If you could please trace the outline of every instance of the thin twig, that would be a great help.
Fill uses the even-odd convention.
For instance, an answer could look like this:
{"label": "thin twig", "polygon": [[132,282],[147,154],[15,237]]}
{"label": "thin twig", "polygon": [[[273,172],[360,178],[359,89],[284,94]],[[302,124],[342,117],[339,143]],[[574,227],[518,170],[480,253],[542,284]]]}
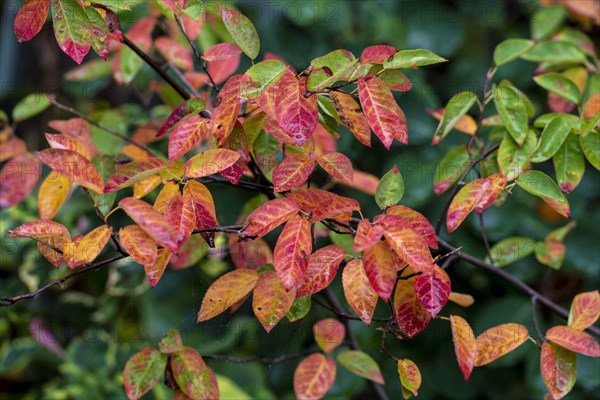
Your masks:
{"label": "thin twig", "polygon": [[296,353],[287,354],[272,358],[265,357],[245,358],[241,358],[225,355],[202,355],[203,359],[215,360],[219,360],[231,362],[239,364],[250,363],[275,364],[283,362],[289,360],[296,359],[316,352],[316,350],[312,349]]}
{"label": "thin twig", "polygon": [[[338,309],[334,309],[334,308],[324,303],[318,299],[313,296],[310,299],[320,306],[330,311],[339,317],[344,319],[353,320],[361,320],[359,317],[346,313]],[[391,318],[385,318],[373,317],[371,321],[382,322],[388,322]]]}
{"label": "thin twig", "polygon": [[226,179],[218,176],[211,176],[207,177],[199,178],[198,181],[204,184],[211,183],[217,183],[255,190],[265,194],[273,194],[273,186],[264,185],[259,183],[250,182],[246,181],[241,181],[237,184],[233,184]]}
{"label": "thin twig", "polygon": [[492,254],[487,234],[485,227],[483,213],[479,214],[478,215],[479,223],[480,227],[480,231],[484,244],[486,251],[487,256],[491,262],[492,265],[496,265],[495,264]]}
{"label": "thin twig", "polygon": [[11,234],[15,235],[15,237],[22,238],[26,238],[31,239],[55,251],[60,254],[63,254],[63,250],[58,248],[53,245],[52,244],[40,239],[33,236],[18,234],[11,230],[7,230],[8,233]]}

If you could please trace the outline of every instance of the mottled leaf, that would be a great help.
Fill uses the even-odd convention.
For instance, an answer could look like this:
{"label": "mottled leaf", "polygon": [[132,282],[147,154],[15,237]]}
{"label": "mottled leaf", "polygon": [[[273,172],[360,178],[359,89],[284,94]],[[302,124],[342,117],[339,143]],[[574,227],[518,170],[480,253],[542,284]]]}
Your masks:
{"label": "mottled leaf", "polygon": [[318,345],[325,353],[329,353],[341,345],[345,336],[345,328],[344,324],[337,320],[332,318],[327,318],[316,322],[313,326],[313,333],[315,340]]}
{"label": "mottled leaf", "polygon": [[169,139],[168,152],[169,159],[171,162],[186,154],[189,151],[196,146],[203,140],[208,139],[210,135],[212,127],[212,121],[196,115],[184,119],[173,128]]}
{"label": "mottled leaf", "polygon": [[209,399],[211,392],[211,379],[210,370],[206,365],[200,354],[190,347],[185,347],[184,349],[171,355],[171,369],[176,382],[179,387],[189,398],[196,399]]}
{"label": "mottled leaf", "polygon": [[272,271],[265,271],[258,279],[253,294],[252,308],[256,317],[264,328],[269,333],[282,318],[286,316],[292,305],[296,296],[296,292],[295,287],[288,291],[284,288],[276,272]]}
{"label": "mottled leaf", "polygon": [[245,16],[237,11],[220,6],[221,17],[226,28],[236,43],[249,58],[255,59],[259,53],[260,47],[260,43],[258,35],[255,28],[250,20]]}
{"label": "mottled leaf", "polygon": [[132,400],[141,398],[146,393],[152,389],[159,381],[163,377],[165,368],[167,363],[167,356],[152,348],[145,348],[135,354],[127,361],[123,374],[123,380],[126,394],[128,398]]}
{"label": "mottled leaf", "polygon": [[295,395],[298,400],[308,400],[319,399],[325,396],[335,381],[336,371],[336,365],[334,360],[327,358],[321,353],[314,353],[302,360],[296,368],[293,379],[294,385],[294,391]]}
{"label": "mottled leaf", "polygon": [[81,4],[75,0],[51,0],[52,15],[55,37],[60,48],[76,62],[80,64],[85,56],[89,52],[92,41],[92,27],[85,11]]}
{"label": "mottled leaf", "polygon": [[177,249],[179,250],[189,239],[196,224],[196,218],[194,204],[194,200],[189,196],[176,196],[172,198],[164,212],[165,217],[171,226],[173,226],[177,232]]}
{"label": "mottled leaf", "polygon": [[561,399],[569,393],[573,387],[576,381],[576,354],[556,344],[548,342],[544,342],[541,349],[540,366],[543,382],[553,398],[557,400]]}
{"label": "mottled leaf", "polygon": [[29,41],[40,32],[46,20],[50,6],[50,0],[25,0],[14,19],[14,30],[17,42]]}
{"label": "mottled leaf", "polygon": [[284,74],[277,85],[279,90],[276,100],[275,114],[278,124],[297,145],[301,146],[305,141],[309,139],[317,127],[318,121],[318,107],[315,94],[307,99],[304,95],[305,91],[305,81],[300,79],[293,74]]}
{"label": "mottled leaf", "polygon": [[198,178],[212,175],[220,172],[236,163],[240,156],[238,152],[232,150],[220,148],[222,149],[217,149],[207,150],[193,157],[185,163],[185,176],[191,178]]}
{"label": "mottled leaf", "polygon": [[343,154],[338,152],[331,152],[318,157],[317,160],[318,164],[329,174],[334,178],[349,185],[353,184],[353,171],[352,164],[349,158]]}
{"label": "mottled leaf", "polygon": [[346,93],[330,91],[329,95],[342,123],[347,127],[359,142],[366,146],[371,147],[371,130],[367,119],[362,111],[360,106],[353,97],[353,96]]}
{"label": "mottled leaf", "polygon": [[397,367],[399,378],[403,388],[407,390],[415,396],[419,395],[418,394],[418,390],[421,386],[422,380],[420,371],[416,364],[412,360],[406,359],[401,359],[397,361]]}
{"label": "mottled leaf", "polygon": [[137,262],[142,265],[152,265],[156,262],[157,254],[157,247],[156,243],[142,228],[137,225],[129,225],[120,229],[119,234],[120,243],[128,254]]}
{"label": "mottled leaf", "polygon": [[276,166],[273,172],[273,179],[274,191],[279,192],[288,191],[302,185],[310,176],[314,170],[315,166],[315,160],[303,154],[299,153],[297,154],[288,154],[280,164]]}
{"label": "mottled leaf", "polygon": [[422,274],[414,278],[414,285],[415,293],[428,313],[434,318],[443,308],[447,302],[451,291],[451,282],[446,272],[442,269],[436,266],[431,274]]}
{"label": "mottled leaf", "polygon": [[558,73],[544,73],[546,74],[539,75],[533,78],[536,83],[543,88],[574,104],[578,104],[581,98],[581,94],[576,84],[565,76]]}

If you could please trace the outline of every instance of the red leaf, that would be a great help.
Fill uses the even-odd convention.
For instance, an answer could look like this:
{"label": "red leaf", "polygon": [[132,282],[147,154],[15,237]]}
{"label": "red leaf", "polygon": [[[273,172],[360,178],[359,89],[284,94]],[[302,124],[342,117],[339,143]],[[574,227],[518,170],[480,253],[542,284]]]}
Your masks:
{"label": "red leaf", "polygon": [[130,217],[135,222],[158,243],[174,253],[177,249],[177,233],[174,228],[167,220],[167,219],[154,208],[147,203],[139,199],[131,197],[122,199],[119,203],[119,207],[123,209]]}
{"label": "red leaf", "polygon": [[333,152],[322,155],[316,160],[324,170],[333,177],[340,181],[350,185],[353,185],[353,170],[351,162],[344,154]]}
{"label": "red leaf", "polygon": [[41,166],[37,160],[27,153],[19,155],[3,165],[0,175],[0,208],[2,209],[10,207],[18,203],[30,194],[40,177],[41,171]]}
{"label": "red leaf", "polygon": [[386,45],[373,45],[375,46],[370,46],[364,49],[360,57],[360,62],[363,64],[382,64],[388,59],[399,51],[394,47]]}
{"label": "red leaf", "polygon": [[[8,230],[8,236],[13,237],[34,238],[49,244],[55,248],[62,250],[65,243],[70,242],[71,238],[69,232],[65,226],[56,222],[47,220],[38,220],[29,222],[13,230]],[[60,266],[64,260],[64,255],[41,243],[38,243],[38,248],[41,253],[50,263],[56,267]]]}
{"label": "red leaf", "polygon": [[316,293],[326,288],[332,282],[341,263],[346,255],[344,249],[336,245],[329,245],[314,252],[309,259],[307,268],[301,281],[297,289],[297,297],[302,297]]}
{"label": "red leaf", "polygon": [[173,128],[169,139],[168,152],[169,161],[173,161],[184,155],[194,147],[198,145],[201,141],[209,138],[212,130],[212,121],[196,115],[185,119],[178,124]]}
{"label": "red leaf", "polygon": [[363,265],[363,261],[359,259],[353,259],[345,265],[342,275],[343,290],[346,300],[350,306],[358,316],[366,325],[370,325],[378,298],[377,294],[370,284]]}
{"label": "red leaf", "polygon": [[188,71],[193,69],[193,61],[188,50],[182,46],[175,40],[165,36],[162,36],[155,39],[154,43],[159,53],[168,61],[169,61],[179,68]]}
{"label": "red leaf", "polygon": [[223,146],[225,148],[236,151],[240,154],[240,157],[235,164],[223,170],[220,174],[230,182],[236,186],[239,182],[249,161],[251,160],[249,150],[248,138],[242,124],[238,121],[236,121],[234,128]]}
{"label": "red leaf", "polygon": [[157,246],[155,242],[142,228],[137,225],[129,225],[120,229],[119,234],[120,243],[128,254],[137,262],[142,265],[152,265],[156,262],[157,256]]}
{"label": "red leaf", "polygon": [[[187,117],[191,118],[195,112],[199,112],[203,108],[201,105],[203,104],[202,100],[194,98],[183,102],[173,109],[173,110],[169,115],[164,123],[156,134],[156,137],[161,137],[167,134],[178,124]],[[201,117],[197,117],[193,122],[197,122]],[[188,125],[194,125],[193,123]]]}
{"label": "red leaf", "polygon": [[424,216],[418,212],[408,207],[401,205],[397,205],[391,207],[386,210],[386,215],[396,215],[408,220],[410,228],[412,229],[424,239],[428,246],[437,250],[437,239],[434,228]]}
{"label": "red leaf", "polygon": [[572,302],[569,315],[569,326],[577,329],[584,330],[596,322],[600,315],[600,294],[597,290],[595,291],[587,292],[576,295]]}
{"label": "red leaf", "polygon": [[151,157],[140,160],[130,162],[121,166],[117,166],[117,168],[113,174],[108,180],[104,188],[104,193],[108,193],[127,187],[131,186],[149,177],[157,174],[167,166],[164,161],[155,157]]}
{"label": "red leaf", "polygon": [[281,164],[276,167],[273,172],[273,184],[276,192],[281,192],[293,189],[303,184],[307,180],[314,170],[315,165],[315,161],[303,154],[299,153],[300,154],[290,154],[285,157]]}
{"label": "red leaf", "polygon": [[254,210],[248,217],[245,223],[246,227],[244,233],[249,236],[262,237],[278,226],[286,222],[299,211],[299,205],[293,200],[285,198],[278,198],[267,202]]}
{"label": "red leaf", "polygon": [[202,322],[217,316],[242,299],[253,290],[258,279],[258,274],[256,271],[247,269],[237,269],[223,275],[214,282],[208,289],[203,299],[197,322]]}
{"label": "red leaf", "polygon": [[366,249],[363,254],[363,258],[364,268],[370,283],[373,288],[384,301],[388,301],[396,283],[397,273],[394,262],[395,255],[386,242],[378,241],[375,245]]}
{"label": "red leaf", "polygon": [[311,400],[323,398],[334,383],[336,374],[336,364],[334,360],[327,358],[322,353],[315,353],[302,360],[294,372],[294,392],[298,400]]}
{"label": "red leaf", "polygon": [[506,323],[488,329],[478,336],[476,340],[477,348],[477,355],[475,363],[475,367],[483,366],[512,351],[525,342],[530,337],[526,327],[522,325],[514,323]]}
{"label": "red leaf", "polygon": [[325,353],[329,353],[341,345],[345,336],[345,328],[344,324],[337,320],[332,318],[327,318],[317,322],[313,326],[313,333],[315,340],[318,345]]}
{"label": "red leaf", "polygon": [[220,172],[236,163],[240,156],[240,154],[232,150],[220,148],[218,149],[207,150],[193,157],[186,162],[185,167],[185,176],[189,178],[198,178],[212,175]]}
{"label": "red leaf", "polygon": [[567,326],[556,326],[546,331],[546,339],[555,343],[571,351],[592,357],[600,357],[600,345],[596,342],[592,336],[573,327]]}
{"label": "red leaf", "polygon": [[416,294],[414,289],[414,285],[410,278],[407,280],[398,280],[393,299],[394,314],[398,328],[405,338],[412,338],[422,331],[428,325],[431,320],[431,316],[423,306]]}
{"label": "red leaf", "polygon": [[[426,274],[431,274],[433,270],[433,260],[427,244],[421,236],[411,228],[404,225],[392,224],[394,225],[386,225],[384,235],[392,249],[408,264],[416,271]],[[391,217],[402,218],[395,216],[385,216]],[[383,219],[390,221],[390,218]]]}
{"label": "red leaf", "polygon": [[241,109],[241,105],[243,101],[240,96],[242,86],[246,78],[244,75],[235,75],[228,80],[219,92],[217,99],[217,105],[213,110],[212,118],[213,122],[213,132],[218,139],[220,143],[224,143],[233,129]]}
{"label": "red leaf", "polygon": [[358,78],[358,84],[359,98],[369,124],[373,131],[379,138],[387,149],[389,149],[394,139],[406,144],[408,141],[408,130],[405,116],[403,112],[397,104],[388,86],[375,76],[366,78]]}
{"label": "red leaf", "polygon": [[228,60],[241,54],[241,49],[235,44],[226,42],[216,44],[207,49],[203,54],[201,58],[208,62],[217,61],[221,61]]}
{"label": "red leaf", "polygon": [[359,142],[366,146],[371,147],[371,131],[368,120],[363,113],[361,107],[354,99],[352,95],[345,93],[330,91],[329,95],[336,110],[342,122],[352,133]]}
{"label": "red leaf", "polygon": [[286,197],[293,200],[299,205],[302,210],[313,214],[309,221],[313,223],[326,219],[334,219],[340,221],[347,221],[352,217],[352,212],[360,209],[360,205],[356,200],[340,196],[325,190],[313,189],[299,189],[286,194]]}
{"label": "red leaf", "polygon": [[451,283],[449,278],[445,271],[439,267],[435,266],[432,274],[421,274],[415,278],[414,283],[415,292],[424,307],[431,316],[434,317],[441,311],[447,302],[451,291]]}
{"label": "red leaf", "polygon": [[555,344],[546,341],[542,344],[540,362],[540,366],[542,378],[553,399],[561,399],[569,393],[573,387],[576,381],[576,354]]}
{"label": "red leaf", "polygon": [[183,192],[184,197],[188,196],[192,198],[196,215],[196,227],[201,228],[211,228],[215,226],[217,220],[215,207],[213,198],[208,188],[201,183],[190,179],[185,186]]}
{"label": "red leaf", "polygon": [[55,149],[47,149],[36,153],[37,156],[52,169],[67,177],[69,181],[74,182],[99,194],[102,194],[104,189],[104,183],[100,174],[94,165],[83,156],[71,150]]}
{"label": "red leaf", "polygon": [[292,305],[296,296],[296,290],[293,288],[288,291],[284,288],[278,276],[274,271],[266,271],[259,277],[253,292],[253,310],[255,315],[268,334],[282,318],[286,316]]}
{"label": "red leaf", "polygon": [[274,263],[275,269],[285,289],[290,290],[298,284],[302,279],[308,265],[309,257],[312,251],[312,244],[310,226],[309,220],[300,215],[294,215],[287,221],[285,226],[277,241],[274,251]]}
{"label": "red leaf", "polygon": [[474,334],[472,329],[466,320],[459,316],[451,315],[450,320],[453,340],[456,357],[466,383],[472,372],[477,354],[477,347]]}
{"label": "red leaf", "polygon": [[354,240],[353,251],[358,252],[363,251],[379,242],[384,233],[384,229],[383,225],[377,224],[371,224],[368,219],[364,219],[359,222],[356,230],[356,234]]}
{"label": "red leaf", "polygon": [[308,98],[304,97],[305,89],[305,80],[301,80],[293,74],[285,74],[281,77],[277,87],[280,89],[277,97],[277,106],[275,110],[277,117],[277,121],[283,130],[287,132],[297,145],[301,146],[312,134],[316,129],[318,122],[318,109],[315,95]]}
{"label": "red leaf", "polygon": [[14,29],[17,41],[20,42],[29,41],[39,33],[44,24],[48,14],[50,6],[50,0],[25,0],[25,1],[19,10],[14,21]]}
{"label": "red leaf", "polygon": [[196,224],[194,207],[193,200],[190,196],[175,196],[169,203],[164,213],[167,220],[177,231],[177,249],[179,250],[189,239]]}

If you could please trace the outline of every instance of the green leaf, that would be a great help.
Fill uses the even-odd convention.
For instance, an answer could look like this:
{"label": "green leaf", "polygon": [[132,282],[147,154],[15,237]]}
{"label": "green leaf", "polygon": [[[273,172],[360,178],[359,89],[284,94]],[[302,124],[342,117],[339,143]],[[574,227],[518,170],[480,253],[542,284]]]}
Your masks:
{"label": "green leaf", "polygon": [[600,112],[597,112],[591,119],[587,120],[583,117],[582,117],[580,123],[581,121],[580,133],[581,135],[585,135],[592,131],[599,123],[600,125]]}
{"label": "green leaf", "polygon": [[568,201],[560,190],[557,184],[547,175],[540,171],[531,170],[522,174],[516,182],[517,185],[529,193],[540,198],[562,215],[568,218],[570,215],[570,209]]}
{"label": "green leaf", "polygon": [[470,163],[470,157],[466,146],[462,145],[454,148],[449,151],[437,165],[434,177],[434,193],[439,196],[443,193],[457,181],[468,167]]}
{"label": "green leaf", "polygon": [[534,130],[530,130],[522,147],[517,144],[509,134],[506,133],[498,151],[498,162],[501,171],[508,181],[514,180],[516,178],[526,170],[529,165],[531,157],[535,150],[537,142],[537,138]]}
{"label": "green leaf", "polygon": [[85,56],[89,52],[92,42],[92,26],[84,9],[78,1],[74,0],[51,0],[51,7],[54,31],[56,40],[61,50],[71,57],[74,61],[80,64]]}
{"label": "green leaf", "polygon": [[[90,127],[92,141],[99,151],[105,154],[114,156],[118,154],[126,142],[117,136],[112,135],[96,126],[92,125]],[[127,125],[124,117],[120,111],[116,110],[102,110],[92,115],[92,119],[100,124],[113,130],[123,135],[125,135],[127,131]]]}
{"label": "green leaf", "polygon": [[195,398],[207,398],[210,392],[210,375],[209,370],[199,353],[190,347],[186,347],[182,350],[171,355],[171,367],[175,380],[180,388],[188,397]]}
{"label": "green leaf", "polygon": [[168,354],[176,352],[183,350],[183,345],[180,333],[177,329],[170,329],[167,333],[161,340],[159,343],[159,348],[161,353]]}
{"label": "green leaf", "polygon": [[568,193],[574,190],[580,183],[585,170],[585,165],[584,156],[577,137],[573,132],[566,139],[562,146],[554,156],[553,159],[554,166],[559,187],[564,193]]}
{"label": "green leaf", "polygon": [[[90,196],[95,206],[103,215],[107,215],[111,210],[115,201],[117,193],[115,192],[100,194],[93,191],[89,191]],[[101,175],[103,182],[106,182],[110,176],[114,173],[115,167],[114,159],[110,156],[97,156],[92,158],[92,162],[97,168]]]}
{"label": "green leaf", "polygon": [[575,64],[584,62],[586,58],[586,54],[578,47],[572,43],[559,41],[543,41],[537,43],[534,47],[522,54],[521,57],[526,60],[538,63],[558,63]]}
{"label": "green leaf", "polygon": [[194,20],[199,20],[202,15],[203,9],[203,4],[202,0],[188,0],[185,5],[181,12]]}
{"label": "green leaf", "polygon": [[12,117],[15,122],[19,122],[33,117],[39,114],[48,108],[51,104],[49,100],[49,95],[45,93],[34,93],[28,95],[16,104],[12,112]]}
{"label": "green leaf", "polygon": [[560,269],[562,265],[564,259],[565,249],[564,245],[562,241],[552,240],[546,240],[543,242],[537,242],[535,249],[535,255],[537,260],[542,264],[550,267],[556,270]]}
{"label": "green leaf", "polygon": [[503,79],[500,84],[505,86],[512,90],[516,98],[522,99],[522,100],[525,105],[528,117],[533,118],[536,113],[533,103],[525,93],[520,90],[507,79]]}
{"label": "green leaf", "polygon": [[375,200],[377,204],[381,209],[385,209],[390,206],[397,204],[403,196],[404,192],[404,180],[400,172],[395,165],[394,168],[386,173],[380,180],[375,193]]}
{"label": "green leaf", "polygon": [[244,15],[237,11],[221,6],[220,10],[223,23],[235,42],[246,55],[252,59],[255,59],[258,55],[260,48],[260,43],[257,31],[251,21]]}
{"label": "green leaf", "polygon": [[339,352],[336,358],[337,362],[356,375],[360,376],[378,383],[383,384],[384,381],[377,363],[367,354],[361,351],[349,350]]}
{"label": "green leaf", "polygon": [[586,158],[592,166],[598,170],[600,170],[600,131],[594,130],[586,134],[580,136],[579,138],[581,146]]}
{"label": "green leaf", "polygon": [[553,5],[549,6],[542,6],[531,16],[531,32],[532,36],[536,41],[547,37],[558,29],[562,24],[567,15],[566,9],[561,5]]}
{"label": "green leaf", "polygon": [[347,78],[347,74],[357,62],[355,57],[349,50],[335,50],[325,55],[312,60],[311,63],[311,72],[307,80],[307,90],[312,91],[317,91],[329,86],[340,80]]}
{"label": "green leaf", "polygon": [[131,357],[126,363],[123,375],[125,390],[126,394],[129,399],[138,399],[154,387],[163,376],[167,361],[167,356],[152,348],[145,348]]}
{"label": "green leaf", "polygon": [[391,60],[386,60],[383,65],[385,69],[410,68],[446,62],[447,60],[430,51],[422,49],[418,49],[414,50],[402,50],[396,53]]}
{"label": "green leaf", "polygon": [[[505,239],[504,239],[497,243],[492,247],[490,252],[496,266],[501,267],[511,264],[526,257],[534,252],[537,243],[533,239],[524,237],[510,237]],[[488,263],[490,258],[485,258]]]}
{"label": "green leaf", "polygon": [[131,82],[135,77],[144,64],[144,60],[138,56],[135,52],[128,47],[124,47],[121,51],[120,62],[120,67],[123,79],[123,83],[127,84]]}
{"label": "green leaf", "polygon": [[102,78],[109,76],[112,72],[112,65],[102,60],[91,60],[82,65],[67,72],[64,76],[65,80],[75,82],[96,80]]}
{"label": "green leaf", "polygon": [[579,104],[581,96],[578,88],[573,81],[558,73],[548,73],[534,77],[534,81],[543,88],[574,104]]}
{"label": "green leaf", "polygon": [[433,140],[433,144],[436,144],[443,140],[446,136],[469,110],[477,99],[477,95],[472,92],[462,92],[455,95],[450,99],[445,108],[444,113],[435,132]]}
{"label": "green leaf", "polygon": [[249,77],[251,81],[243,85],[241,89],[241,96],[246,99],[254,98],[261,94],[265,90],[270,87],[278,81],[285,71],[286,67],[284,63],[278,60],[265,60],[254,65],[246,71],[245,75]]}
{"label": "green leaf", "polygon": [[493,86],[493,94],[496,107],[509,133],[519,146],[523,145],[527,137],[528,129],[528,118],[526,106],[523,98],[516,93],[508,86],[503,84]]}
{"label": "green leaf", "polygon": [[534,122],[534,127],[539,128],[543,128],[547,126],[554,118],[559,117],[572,129],[578,128],[580,124],[580,120],[579,117],[571,114],[553,113],[547,113],[539,116]]}
{"label": "green leaf", "polygon": [[299,320],[303,318],[307,315],[310,310],[311,306],[311,296],[309,295],[295,299],[291,307],[286,316],[289,322],[294,322]]}
{"label": "green leaf", "polygon": [[535,43],[534,41],[525,39],[507,39],[496,46],[493,57],[496,65],[499,66],[507,63],[517,58],[526,51],[533,47]]}
{"label": "green leaf", "polygon": [[564,142],[571,131],[572,127],[568,122],[567,118],[560,114],[558,114],[545,127],[542,133],[536,150],[530,161],[537,163],[543,162],[551,158],[557,152]]}

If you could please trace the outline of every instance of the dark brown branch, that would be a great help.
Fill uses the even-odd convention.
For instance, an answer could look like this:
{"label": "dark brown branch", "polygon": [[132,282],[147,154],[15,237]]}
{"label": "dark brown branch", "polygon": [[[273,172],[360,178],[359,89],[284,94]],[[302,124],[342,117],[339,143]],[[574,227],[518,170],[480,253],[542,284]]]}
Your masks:
{"label": "dark brown branch", "polygon": [[487,256],[491,261],[491,265],[495,265],[494,259],[491,252],[491,248],[489,242],[487,234],[485,227],[483,213],[479,214],[478,215],[479,223],[480,227],[480,231],[484,244],[486,251]]}
{"label": "dark brown branch", "polygon": [[274,193],[272,186],[265,185],[258,183],[251,182],[245,181],[241,181],[237,184],[233,184],[226,179],[218,176],[210,176],[208,177],[199,178],[198,181],[204,184],[211,183],[218,183],[238,187],[255,190],[262,193],[269,195]]}
{"label": "dark brown branch", "polygon": [[202,355],[203,359],[214,360],[218,360],[231,362],[239,364],[250,363],[275,364],[309,355],[318,351],[313,349],[311,350],[306,350],[301,352],[288,354],[283,355],[272,358],[265,357],[245,358],[241,358],[225,355]]}
{"label": "dark brown branch", "polygon": [[539,324],[537,312],[537,300],[538,300],[537,296],[533,296],[532,298],[531,296],[532,317],[534,329],[538,338],[540,342],[540,346],[545,340],[545,338],[541,331]]}
{"label": "dark brown branch", "polygon": [[58,248],[51,244],[38,238],[31,236],[24,235],[18,234],[11,230],[7,230],[8,234],[13,234],[17,237],[22,238],[26,238],[31,239],[55,251],[60,254],[63,254],[63,250]]}
{"label": "dark brown branch", "polygon": [[[360,318],[342,311],[339,309],[334,309],[333,307],[326,304],[321,301],[313,296],[312,295],[311,300],[320,306],[330,311],[339,317],[343,319],[354,320],[360,320]],[[382,322],[388,322],[391,318],[385,318],[373,317],[371,321]]]}

